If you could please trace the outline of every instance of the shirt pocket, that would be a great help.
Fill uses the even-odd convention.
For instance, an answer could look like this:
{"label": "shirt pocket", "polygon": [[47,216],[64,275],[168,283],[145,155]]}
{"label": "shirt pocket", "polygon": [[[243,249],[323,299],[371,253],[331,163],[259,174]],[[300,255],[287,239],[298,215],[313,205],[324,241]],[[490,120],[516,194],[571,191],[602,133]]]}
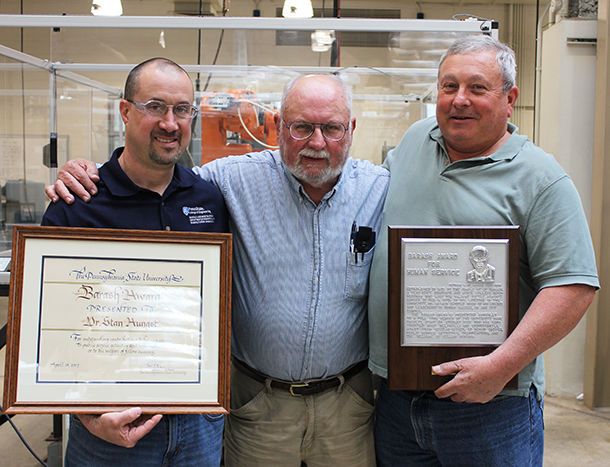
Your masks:
{"label": "shirt pocket", "polygon": [[351,252],[346,252],[346,273],[345,280],[344,297],[348,299],[362,299],[366,297],[368,293],[368,286],[369,272],[372,260],[374,248],[365,253],[357,253],[357,259]]}

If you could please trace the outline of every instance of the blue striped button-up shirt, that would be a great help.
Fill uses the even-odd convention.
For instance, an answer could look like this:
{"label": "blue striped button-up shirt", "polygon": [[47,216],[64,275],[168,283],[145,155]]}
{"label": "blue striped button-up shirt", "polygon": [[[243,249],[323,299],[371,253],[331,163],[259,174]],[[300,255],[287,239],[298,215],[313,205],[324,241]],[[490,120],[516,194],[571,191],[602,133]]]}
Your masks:
{"label": "blue striped button-up shirt", "polygon": [[277,150],[218,159],[194,170],[202,177],[216,183],[224,196],[230,215],[230,229],[233,234],[233,259],[232,354],[259,371],[274,378],[294,381],[336,375],[349,366],[368,357],[367,297],[369,268],[374,248],[356,262],[349,250],[351,228],[354,221],[360,226],[370,226],[378,233],[389,177],[388,171],[367,161],[348,159],[338,182],[319,204],[315,205],[283,164]]}

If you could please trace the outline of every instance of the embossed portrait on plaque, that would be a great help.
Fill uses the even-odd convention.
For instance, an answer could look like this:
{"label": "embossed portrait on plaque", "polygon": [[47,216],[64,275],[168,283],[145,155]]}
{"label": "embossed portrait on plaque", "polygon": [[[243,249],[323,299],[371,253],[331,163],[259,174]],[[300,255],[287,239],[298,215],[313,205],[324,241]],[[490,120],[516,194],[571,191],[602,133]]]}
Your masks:
{"label": "embossed portrait on plaque", "polygon": [[469,255],[470,261],[474,269],[473,269],[467,273],[467,282],[495,282],[495,267],[489,264],[488,263],[489,252],[488,252],[487,248],[481,245],[473,247]]}

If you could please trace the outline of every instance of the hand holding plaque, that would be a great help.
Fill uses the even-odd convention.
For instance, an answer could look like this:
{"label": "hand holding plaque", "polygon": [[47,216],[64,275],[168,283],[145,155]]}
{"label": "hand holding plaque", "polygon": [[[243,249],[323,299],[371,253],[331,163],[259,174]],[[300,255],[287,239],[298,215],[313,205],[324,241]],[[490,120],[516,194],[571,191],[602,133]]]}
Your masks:
{"label": "hand holding plaque", "polygon": [[435,395],[439,398],[451,398],[454,402],[486,403],[499,393],[506,385],[507,380],[511,377],[504,378],[498,371],[498,367],[489,355],[477,357],[469,357],[437,365],[432,368],[433,374],[437,376],[451,376],[450,380],[435,390]]}

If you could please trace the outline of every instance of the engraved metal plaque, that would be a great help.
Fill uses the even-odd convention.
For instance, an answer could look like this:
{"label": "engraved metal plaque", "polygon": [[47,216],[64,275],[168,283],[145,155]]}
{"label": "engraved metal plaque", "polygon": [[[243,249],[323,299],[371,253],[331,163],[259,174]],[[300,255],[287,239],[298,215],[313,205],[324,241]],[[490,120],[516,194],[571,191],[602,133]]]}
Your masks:
{"label": "engraved metal plaque", "polygon": [[402,238],[402,301],[401,346],[470,345],[500,345],[505,339],[508,322],[507,307],[508,239],[436,239]]}
{"label": "engraved metal plaque", "polygon": [[[518,297],[519,227],[397,227],[389,226],[389,294],[388,333],[389,385],[391,389],[434,390],[451,378],[431,375],[431,366],[456,359],[487,354],[502,343],[518,323]],[[509,385],[516,385],[516,377]]]}

